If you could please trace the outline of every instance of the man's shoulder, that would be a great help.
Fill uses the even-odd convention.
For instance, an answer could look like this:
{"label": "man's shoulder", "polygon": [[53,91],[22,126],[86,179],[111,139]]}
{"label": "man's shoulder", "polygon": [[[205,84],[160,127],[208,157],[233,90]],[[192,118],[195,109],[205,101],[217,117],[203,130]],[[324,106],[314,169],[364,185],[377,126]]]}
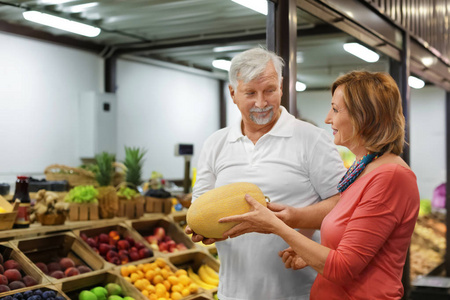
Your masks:
{"label": "man's shoulder", "polygon": [[231,127],[224,127],[226,128],[222,128],[214,132],[205,140],[205,144],[211,144],[213,145],[219,143],[220,141],[224,141],[226,140],[231,129]]}

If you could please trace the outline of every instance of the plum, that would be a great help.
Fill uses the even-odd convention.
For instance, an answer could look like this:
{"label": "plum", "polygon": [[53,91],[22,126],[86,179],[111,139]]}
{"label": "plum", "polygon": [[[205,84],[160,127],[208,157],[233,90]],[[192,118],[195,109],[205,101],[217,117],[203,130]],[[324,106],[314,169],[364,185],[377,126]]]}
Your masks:
{"label": "plum", "polygon": [[6,276],[2,275],[0,275],[0,285],[8,285],[8,280]]}
{"label": "plum", "polygon": [[8,285],[0,284],[0,293],[6,292],[11,290]]}
{"label": "plum", "polygon": [[92,271],[92,269],[87,266],[83,265],[81,265],[76,268],[79,270],[80,274],[86,273]]}
{"label": "plum", "polygon": [[24,288],[27,286],[21,281],[13,281],[8,284],[10,285],[8,285],[11,290],[15,290],[17,289]]}
{"label": "plum", "polygon": [[29,275],[25,275],[27,276],[24,276],[22,280],[26,286],[27,287],[33,286],[38,284],[37,280],[36,280],[32,277]]}
{"label": "plum", "polygon": [[3,275],[7,278],[9,283],[13,282],[14,281],[18,281],[22,280],[22,276],[18,269],[9,269],[5,271]]}
{"label": "plum", "polygon": [[51,262],[47,264],[48,273],[50,274],[51,273],[54,271],[62,271],[61,266],[58,262]]}
{"label": "plum", "polygon": [[46,264],[42,262],[38,262],[34,264],[45,274],[48,274],[48,269]]}
{"label": "plum", "polygon": [[57,271],[52,271],[54,272],[50,273],[50,276],[55,278],[58,279],[64,278],[65,276],[64,272],[60,270],[55,270]]}
{"label": "plum", "polygon": [[21,269],[19,263],[13,259],[8,259],[10,260],[5,261],[3,265],[3,266],[5,270],[12,269],[16,269],[20,271]]}
{"label": "plum", "polygon": [[74,262],[71,258],[67,257],[63,258],[59,261],[60,267],[61,265],[62,270],[65,270],[69,268],[75,267],[75,263]]}

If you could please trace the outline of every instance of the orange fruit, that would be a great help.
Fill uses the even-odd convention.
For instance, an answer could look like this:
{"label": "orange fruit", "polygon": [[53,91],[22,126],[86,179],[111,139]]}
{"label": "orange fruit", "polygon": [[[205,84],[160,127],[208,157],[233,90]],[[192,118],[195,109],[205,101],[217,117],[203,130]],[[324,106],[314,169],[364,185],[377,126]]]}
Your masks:
{"label": "orange fruit", "polygon": [[160,258],[156,258],[155,262],[158,266],[158,267],[162,268],[166,266],[166,261],[164,259]]}
{"label": "orange fruit", "polygon": [[154,278],[155,274],[156,274],[154,270],[148,270],[145,274],[145,278],[150,281]]}
{"label": "orange fruit", "polygon": [[185,297],[190,295],[190,292],[188,288],[184,288],[181,292],[182,296],[184,296]]}
{"label": "orange fruit", "polygon": [[137,271],[137,267],[134,265],[130,265],[126,268],[128,268],[128,272],[129,274],[133,273]]}
{"label": "orange fruit", "polygon": [[169,272],[165,269],[161,269],[161,272],[160,272],[164,279],[167,279],[169,275]]}
{"label": "orange fruit", "polygon": [[175,285],[179,283],[179,278],[174,275],[169,275],[171,276],[168,276],[167,280],[173,285]]}
{"label": "orange fruit", "polygon": [[174,300],[179,300],[183,298],[182,294],[178,292],[173,292],[171,295],[171,299]]}
{"label": "orange fruit", "polygon": [[175,273],[175,274],[178,278],[180,275],[187,275],[187,271],[183,269],[178,269]]}
{"label": "orange fruit", "polygon": [[168,280],[164,280],[163,283],[166,288],[166,290],[170,290],[171,286],[172,286],[170,282]]}
{"label": "orange fruit", "polygon": [[137,281],[139,279],[140,279],[139,275],[136,273],[132,273],[130,276],[131,283],[132,281],[133,283]]}
{"label": "orange fruit", "polygon": [[120,270],[122,276],[124,277],[128,277],[128,276],[130,273],[128,269],[128,267],[124,266],[122,266]]}
{"label": "orange fruit", "polygon": [[196,293],[198,290],[198,285],[195,283],[191,283],[188,287],[189,291],[192,293]]}
{"label": "orange fruit", "polygon": [[156,291],[156,289],[154,285],[150,284],[146,286],[145,289],[146,290],[150,293],[148,294],[154,294]]}
{"label": "orange fruit", "polygon": [[191,282],[191,279],[186,275],[181,275],[177,278],[179,278],[179,282],[184,286],[188,286]]}
{"label": "orange fruit", "polygon": [[166,287],[161,283],[159,283],[155,285],[155,294],[159,297],[165,297],[166,295],[166,291],[167,293]]}
{"label": "orange fruit", "polygon": [[161,275],[157,274],[158,275],[155,275],[152,281],[153,284],[155,285],[163,282],[164,280],[164,279]]}

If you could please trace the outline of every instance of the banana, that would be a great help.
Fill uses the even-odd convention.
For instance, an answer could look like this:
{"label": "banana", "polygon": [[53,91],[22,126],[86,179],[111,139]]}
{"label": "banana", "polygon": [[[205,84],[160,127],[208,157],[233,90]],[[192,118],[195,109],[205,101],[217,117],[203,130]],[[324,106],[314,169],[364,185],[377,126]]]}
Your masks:
{"label": "banana", "polygon": [[207,272],[205,268],[205,265],[201,265],[198,271],[198,274],[201,279],[208,284],[212,285],[216,287],[219,285],[219,280],[211,277]]}
{"label": "banana", "polygon": [[188,275],[192,280],[195,283],[201,287],[208,290],[216,288],[216,286],[211,285],[205,282],[195,273],[194,272],[190,266],[188,269]]}
{"label": "banana", "polygon": [[209,266],[210,265],[205,264],[205,269],[209,276],[213,278],[218,280],[219,279],[219,275],[218,274],[214,269]]}

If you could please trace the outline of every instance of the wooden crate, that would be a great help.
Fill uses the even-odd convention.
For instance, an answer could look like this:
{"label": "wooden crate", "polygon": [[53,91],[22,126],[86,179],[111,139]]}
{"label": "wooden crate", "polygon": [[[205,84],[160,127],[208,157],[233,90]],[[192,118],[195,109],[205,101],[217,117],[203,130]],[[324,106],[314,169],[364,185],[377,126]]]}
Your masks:
{"label": "wooden crate", "polygon": [[4,213],[0,213],[0,230],[7,230],[12,229],[17,215],[20,202],[16,201],[13,205],[4,198],[4,197],[0,196],[0,206],[6,210],[6,212]]}
{"label": "wooden crate", "polygon": [[[138,267],[140,266],[145,270],[147,264],[149,264],[154,263],[157,259],[159,260],[163,260],[173,273],[174,273],[179,269],[171,263],[167,258],[161,257],[154,257],[144,260],[143,260],[138,263],[135,262],[126,264],[122,266],[119,266],[113,269],[115,273],[116,274],[123,277],[123,275],[121,275],[121,268],[124,267],[130,266],[132,265]],[[195,298],[191,298],[197,296],[206,291],[200,287],[198,287],[198,291],[190,295],[183,298],[182,297],[183,300],[190,299],[197,299]],[[130,277],[127,281],[131,279]]]}
{"label": "wooden crate", "polygon": [[[158,249],[154,246],[148,241],[147,237],[153,235],[155,227],[160,227],[164,228],[166,235],[170,237],[174,241],[178,244],[178,243],[182,243],[186,246],[187,250],[195,249],[195,245],[189,237],[176,225],[167,217],[161,217],[159,218],[155,218],[143,220],[133,221],[126,221],[125,223],[127,224],[140,235],[146,244],[153,248],[153,250],[160,252],[159,247]],[[175,255],[180,252],[174,252],[172,253],[166,253],[163,255]]]}
{"label": "wooden crate", "polygon": [[73,280],[62,282],[59,287],[69,298],[73,300],[77,300],[80,293],[84,290],[89,290],[95,287],[100,286],[104,286],[109,283],[114,283],[119,284],[122,288],[122,296],[128,296],[133,298],[136,300],[148,300],[134,285],[128,282],[123,278],[119,275],[110,270],[111,271],[104,271],[100,273],[92,274],[86,273],[84,277],[75,278]]}
{"label": "wooden crate", "polygon": [[[194,252],[181,253],[175,256],[168,257],[168,259],[177,269],[183,269],[187,270],[190,266],[196,274],[200,266],[205,264],[212,268],[218,273],[220,268],[220,264],[213,256],[208,253],[198,250]],[[217,292],[217,288],[206,290],[206,294],[212,295]]]}
{"label": "wooden crate", "polygon": [[[171,214],[171,217],[174,223],[182,229],[183,233],[187,224],[186,221],[186,212],[179,212]],[[208,251],[209,253],[213,255],[217,255],[217,249],[215,245],[215,244],[206,245],[201,242],[195,243],[196,244],[194,245],[200,249]],[[191,238],[191,235],[186,235],[190,238]]]}
{"label": "wooden crate", "polygon": [[72,221],[78,221],[97,220],[99,219],[99,215],[98,204],[94,203],[79,204],[77,203],[71,203],[69,209],[69,220]]}
{"label": "wooden crate", "polygon": [[[85,265],[93,271],[87,273],[89,273],[101,270],[110,267],[105,264],[103,260],[96,256],[93,250],[74,234],[71,232],[66,232],[61,234],[56,234],[40,237],[35,237],[10,241],[10,243],[16,246],[18,250],[24,254],[31,264],[40,270],[36,265],[36,263],[41,262],[47,264],[51,262],[57,262],[58,258],[68,257],[73,260],[76,266]],[[43,276],[47,277],[48,281],[53,283],[72,279],[78,276],[83,276],[83,274],[58,279],[46,274],[45,275],[41,272]]]}
{"label": "wooden crate", "polygon": [[148,213],[161,213],[166,214],[166,215],[171,213],[173,204],[172,203],[172,198],[157,198],[153,197],[145,196],[145,212]]}
{"label": "wooden crate", "polygon": [[131,200],[123,199],[119,198],[119,206],[118,217],[125,217],[128,219],[138,219],[143,216],[144,212],[144,201],[143,197],[138,197],[137,199]]}
{"label": "wooden crate", "polygon": [[[53,291],[55,292],[57,296],[61,296],[65,299],[69,299],[67,295],[66,295],[57,287],[51,284],[47,283],[48,284],[42,284],[30,287],[8,291],[9,292],[0,293],[0,297],[2,298],[8,296],[12,296],[19,293],[23,295],[23,293],[33,293],[39,289],[42,293],[48,291]],[[13,297],[13,299],[23,299],[19,297],[21,296],[15,296],[17,297]]]}
{"label": "wooden crate", "polygon": [[[10,260],[14,260],[19,264],[21,269],[20,273],[21,273],[22,277],[28,275],[35,279],[37,283],[35,286],[37,286],[50,283],[46,277],[42,276],[42,272],[37,268],[27,259],[25,255],[18,250],[14,245],[9,242],[0,243],[0,253],[3,257],[4,262]],[[4,295],[0,292],[0,296]],[[31,285],[28,289],[32,288]],[[23,290],[19,289],[15,291]]]}
{"label": "wooden crate", "polygon": [[[74,230],[73,233],[77,236],[81,238],[82,235],[88,238],[93,238],[97,237],[102,233],[108,234],[112,231],[116,231],[121,239],[129,237],[133,238],[137,242],[141,242],[146,248],[151,249],[145,242],[143,238],[136,232],[130,228],[130,227],[123,223],[117,224],[106,226],[98,226],[89,228]],[[98,250],[94,249],[94,255],[101,259],[110,267],[117,266],[109,262],[104,257],[99,254]],[[86,243],[86,241],[83,242]]]}

